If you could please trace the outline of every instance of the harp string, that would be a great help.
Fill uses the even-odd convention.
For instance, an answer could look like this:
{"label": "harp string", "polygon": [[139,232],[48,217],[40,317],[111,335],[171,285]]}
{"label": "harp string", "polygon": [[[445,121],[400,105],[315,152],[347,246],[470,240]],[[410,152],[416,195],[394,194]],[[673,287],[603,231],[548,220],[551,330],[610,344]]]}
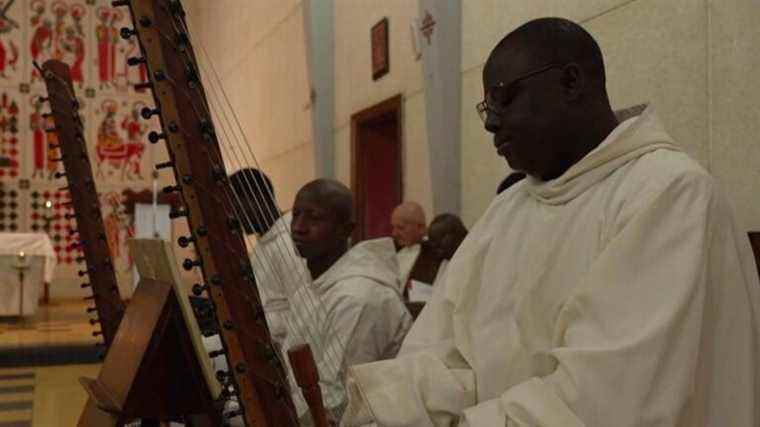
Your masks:
{"label": "harp string", "polygon": [[[211,114],[217,117],[216,122],[220,124],[224,138],[220,147],[225,151],[230,162],[234,165],[241,166],[245,164],[250,164],[250,158],[254,159],[252,163],[258,166],[255,156],[251,150],[250,144],[243,144],[234,129],[218,94],[217,90],[221,91],[233,118],[237,125],[237,129],[243,140],[246,139],[237,117],[231,107],[227,96],[212,65],[212,72],[203,71],[205,76],[214,75],[216,79],[206,79],[211,82],[210,102]],[[318,333],[314,333],[310,327],[310,323],[302,318],[297,310],[291,310],[290,314],[295,316],[297,321],[306,327],[296,328],[288,315],[283,316],[289,333],[304,341],[301,330],[305,330],[309,337],[310,343],[318,350],[323,346]],[[339,350],[331,348],[321,352],[327,361],[327,366],[322,365],[322,370],[334,368],[330,374],[336,378],[340,378],[340,364],[339,355],[334,354]],[[295,278],[299,280],[294,282],[293,277],[280,279],[277,275],[271,275],[286,292],[286,296],[291,297],[296,289],[290,289],[282,282],[307,284],[310,280],[301,275]],[[315,302],[314,298],[309,289],[305,289],[304,302],[307,309],[313,314],[318,312],[320,308],[324,319],[327,313],[320,304]],[[275,221],[280,216],[279,207],[274,211],[268,206],[262,206],[256,201],[258,211],[274,223],[274,227],[279,227],[283,223]],[[277,241],[279,248],[277,254],[284,266],[289,263],[292,267],[298,260],[294,259],[291,252],[281,246],[281,242]],[[268,187],[262,189],[256,180],[252,181],[245,176],[246,185],[250,188],[256,187],[259,192],[266,193],[275,200]],[[241,156],[236,147],[246,146],[250,154],[247,159],[244,152],[242,156],[246,161],[239,160]],[[241,206],[239,194],[233,189],[227,189],[232,193],[232,197],[239,202],[231,206]],[[202,53],[208,59],[208,55],[203,44],[193,43],[201,48]],[[269,266],[270,271],[275,271],[269,260],[263,257],[262,261]],[[235,212],[236,217],[247,217],[246,213]],[[296,268],[287,269],[298,274],[303,270]],[[337,340],[337,346],[342,350],[343,343]],[[199,67],[204,68],[202,60]],[[187,30],[188,37],[192,37]],[[193,105],[197,115],[197,108]]]}

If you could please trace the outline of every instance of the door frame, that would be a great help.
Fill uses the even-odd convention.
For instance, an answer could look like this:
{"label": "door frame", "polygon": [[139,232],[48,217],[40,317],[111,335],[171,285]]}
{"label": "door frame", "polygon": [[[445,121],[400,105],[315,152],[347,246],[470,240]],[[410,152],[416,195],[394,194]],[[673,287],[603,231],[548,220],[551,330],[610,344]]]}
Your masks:
{"label": "door frame", "polygon": [[403,94],[398,94],[381,102],[355,113],[351,117],[351,185],[354,195],[354,210],[356,225],[353,234],[353,241],[357,242],[363,240],[365,236],[365,226],[364,222],[365,216],[364,208],[365,204],[365,183],[359,179],[358,170],[361,166],[359,163],[361,159],[358,155],[359,134],[362,127],[370,125],[375,122],[390,114],[395,115],[397,126],[398,155],[396,161],[399,167],[398,181],[396,185],[398,193],[403,202],[403,177],[404,173],[403,154],[404,145],[403,134]]}

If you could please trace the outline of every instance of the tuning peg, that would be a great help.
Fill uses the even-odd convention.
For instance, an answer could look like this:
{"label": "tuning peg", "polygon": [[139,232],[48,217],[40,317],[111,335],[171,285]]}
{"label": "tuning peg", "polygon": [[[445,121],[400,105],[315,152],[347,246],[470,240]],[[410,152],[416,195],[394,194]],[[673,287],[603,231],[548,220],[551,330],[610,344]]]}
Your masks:
{"label": "tuning peg", "polygon": [[85,276],[84,275],[93,273],[97,270],[93,267],[90,267],[89,269],[83,270],[78,271],[78,275],[81,277]]}
{"label": "tuning peg", "polygon": [[188,214],[187,210],[180,208],[178,209],[172,209],[169,214],[169,219],[174,219],[188,216]]}
{"label": "tuning peg", "polygon": [[86,311],[88,312],[86,313],[90,313],[98,311],[97,310],[97,308],[95,307],[88,307]]}
{"label": "tuning peg", "polygon": [[153,131],[151,131],[148,136],[149,141],[154,144],[158,142],[159,140],[167,138],[165,133],[160,133]]}
{"label": "tuning peg", "polygon": [[67,176],[65,172],[57,172],[54,174],[55,178],[59,179]]}
{"label": "tuning peg", "polygon": [[115,0],[111,2],[111,6],[113,7],[117,7],[128,6],[129,4],[129,0]]}
{"label": "tuning peg", "polygon": [[75,214],[66,213],[68,214],[64,214],[64,218],[68,220],[76,218]]}
{"label": "tuning peg", "polygon": [[65,187],[58,188],[57,192],[58,191],[68,191],[70,190],[69,186],[65,186]]}
{"label": "tuning peg", "polygon": [[89,319],[89,323],[92,325],[94,325],[100,322],[99,321],[98,319]]}
{"label": "tuning peg", "polygon": [[42,118],[47,119],[53,116],[53,114],[52,112],[42,113]]}
{"label": "tuning peg", "polygon": [[208,233],[208,229],[204,226],[199,226],[196,230],[195,234],[198,236],[203,237],[207,235]]}
{"label": "tuning peg", "polygon": [[228,372],[220,370],[217,370],[215,374],[217,380],[221,383],[226,383],[227,379],[231,377],[231,374]]}
{"label": "tuning peg", "polygon": [[69,229],[68,233],[69,235],[73,235],[77,233],[78,233],[78,229],[70,228],[72,229]]}
{"label": "tuning peg", "polygon": [[155,165],[155,169],[157,170],[167,168],[173,167],[175,162],[169,161],[167,162],[160,163]]}
{"label": "tuning peg", "polygon": [[222,349],[218,350],[215,350],[208,353],[209,357],[211,358],[215,358],[223,355],[226,354],[226,350]]}
{"label": "tuning peg", "polygon": [[137,91],[141,91],[152,88],[152,83],[150,82],[142,82],[144,83],[139,83],[134,85],[134,90]]}
{"label": "tuning peg", "polygon": [[182,236],[178,238],[178,245],[183,248],[184,248],[188,247],[190,243],[193,243],[197,240],[192,236]]}
{"label": "tuning peg", "polygon": [[93,337],[96,337],[101,335],[104,333],[101,331],[93,331],[92,334]]}
{"label": "tuning peg", "polygon": [[57,132],[57,128],[55,127],[50,127],[52,128],[47,128],[46,127],[45,132],[49,133],[53,133]]}
{"label": "tuning peg", "polygon": [[225,417],[229,419],[244,415],[242,409],[238,409],[226,413],[225,416]]}
{"label": "tuning peg", "polygon": [[197,260],[185,259],[183,262],[183,268],[188,271],[195,267],[198,267],[202,265],[202,261],[201,260]]}
{"label": "tuning peg", "polygon": [[144,107],[141,111],[141,115],[145,120],[150,119],[153,115],[157,115],[161,112],[159,108],[152,109],[148,107]]}
{"label": "tuning peg", "polygon": [[213,166],[212,169],[212,175],[213,179],[219,183],[226,182],[227,178],[227,175],[223,168],[219,166]]}
{"label": "tuning peg", "polygon": [[208,291],[209,289],[208,285],[195,284],[192,288],[192,291],[195,296],[200,296],[204,291]]}
{"label": "tuning peg", "polygon": [[166,194],[171,194],[169,193],[181,191],[181,186],[177,185],[175,186],[167,186],[163,188],[163,192]]}
{"label": "tuning peg", "polygon": [[120,31],[120,35],[122,39],[127,40],[133,36],[137,34],[137,32],[133,29],[125,27],[122,27]]}
{"label": "tuning peg", "polygon": [[130,66],[137,66],[146,62],[146,59],[143,57],[131,57],[127,59],[127,64]]}
{"label": "tuning peg", "polygon": [[91,286],[91,284],[89,283],[83,283],[79,286],[83,289]]}
{"label": "tuning peg", "polygon": [[95,293],[94,295],[93,293],[92,295],[84,297],[83,300],[87,301],[90,300],[94,300],[96,297]]}
{"label": "tuning peg", "polygon": [[50,102],[49,101],[49,97],[44,97],[40,96],[37,101],[40,103]]}
{"label": "tuning peg", "polygon": [[84,262],[87,259],[83,256],[78,256],[80,257],[76,257],[75,260],[78,263]]}

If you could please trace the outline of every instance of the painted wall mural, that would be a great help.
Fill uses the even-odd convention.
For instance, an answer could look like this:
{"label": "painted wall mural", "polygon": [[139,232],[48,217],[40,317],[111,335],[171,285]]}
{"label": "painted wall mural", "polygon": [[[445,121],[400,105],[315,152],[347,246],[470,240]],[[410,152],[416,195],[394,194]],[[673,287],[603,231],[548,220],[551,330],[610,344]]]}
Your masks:
{"label": "painted wall mural", "polygon": [[158,125],[140,119],[140,109],[154,104],[148,93],[135,91],[133,85],[147,79],[145,66],[128,66],[127,59],[140,54],[136,41],[121,39],[120,28],[131,26],[126,10],[110,7],[110,0],[0,0],[0,156],[9,160],[7,166],[0,166],[0,232],[48,232],[59,258],[57,280],[76,280],[78,249],[71,245],[76,239],[72,231],[73,221],[65,217],[68,194],[60,188],[66,185],[54,176],[63,166],[53,160],[60,157],[56,135],[45,132],[54,123],[43,115],[50,108],[38,101],[45,93],[44,83],[34,65],[52,58],[62,60],[70,66],[82,118],[86,126],[87,143],[99,192],[109,245],[119,273],[127,273],[131,262],[126,249],[126,241],[133,229],[133,220],[124,212],[122,194],[127,189],[137,191],[150,187],[154,157],[153,146],[146,141],[146,135]]}

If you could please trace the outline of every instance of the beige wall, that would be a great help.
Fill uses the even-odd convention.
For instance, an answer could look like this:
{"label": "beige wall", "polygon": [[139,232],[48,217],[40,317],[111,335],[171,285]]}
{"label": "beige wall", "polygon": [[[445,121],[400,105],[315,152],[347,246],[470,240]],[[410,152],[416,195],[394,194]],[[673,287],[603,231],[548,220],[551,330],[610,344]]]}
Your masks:
{"label": "beige wall", "polygon": [[225,150],[228,169],[235,170],[241,165],[252,166],[254,154],[262,169],[272,178],[280,207],[290,209],[296,191],[304,184],[314,178],[311,107],[304,28],[304,4],[299,0],[257,1],[227,0],[191,0],[186,4],[197,53],[201,50],[197,45],[203,44],[208,55],[204,65],[205,89],[218,109],[224,105],[223,97],[210,78],[213,73],[207,64],[212,63],[227,95],[231,106],[242,126],[243,134],[247,137],[248,145],[243,145],[241,134],[236,140],[232,135],[233,121],[228,108],[226,112],[228,120],[220,115],[215,121],[218,134],[224,138],[226,127],[229,140],[241,147],[237,150],[229,149]]}
{"label": "beige wall", "polygon": [[[410,25],[417,16],[417,7],[415,2],[407,0],[335,0],[335,164],[336,178],[350,185],[351,177],[350,161],[351,115],[398,94],[403,95],[403,175],[404,199],[420,202],[430,217],[432,205],[427,139],[425,125],[425,111],[421,62],[416,60],[411,39]],[[389,17],[390,72],[377,81],[372,81],[370,55],[370,28],[384,17]]]}
{"label": "beige wall", "polygon": [[760,177],[760,149],[755,142],[760,130],[759,112],[760,89],[750,77],[760,64],[760,53],[752,47],[760,37],[757,24],[758,2],[754,0],[732,0],[717,2],[706,0],[659,1],[655,0],[528,0],[524,1],[481,0],[463,3],[463,150],[463,203],[465,220],[470,224],[481,214],[492,198],[497,184],[506,173],[506,166],[495,154],[491,141],[473,110],[473,105],[482,98],[481,74],[484,61],[490,50],[502,36],[523,22],[542,16],[563,16],[582,23],[598,40],[605,56],[608,73],[608,87],[613,107],[618,108],[650,101],[678,143],[713,174],[727,191],[737,208],[740,226],[747,229],[760,229],[760,200],[755,194]]}

